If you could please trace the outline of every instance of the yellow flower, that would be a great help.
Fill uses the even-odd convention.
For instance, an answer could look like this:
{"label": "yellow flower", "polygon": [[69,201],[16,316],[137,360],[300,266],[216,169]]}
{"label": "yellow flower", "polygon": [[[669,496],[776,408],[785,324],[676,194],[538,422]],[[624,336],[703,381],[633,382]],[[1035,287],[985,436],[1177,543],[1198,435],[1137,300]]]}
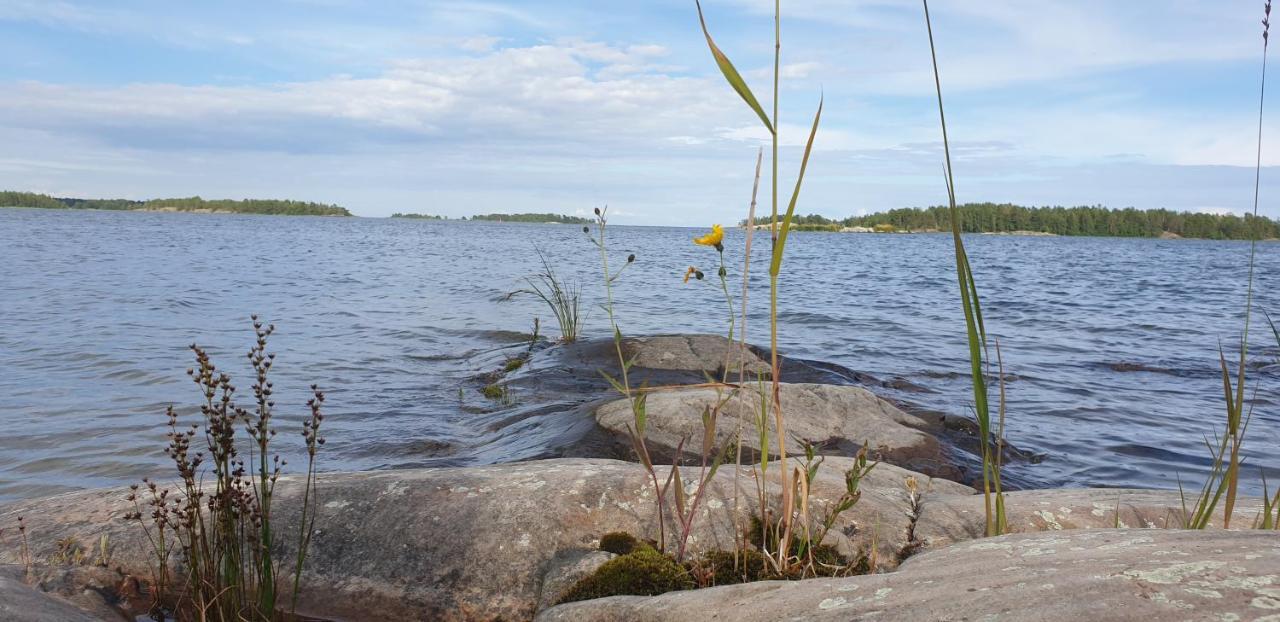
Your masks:
{"label": "yellow flower", "polygon": [[724,235],[722,225],[716,224],[712,226],[712,231],[706,235],[693,239],[694,243],[698,245],[713,246],[717,246],[721,245]]}

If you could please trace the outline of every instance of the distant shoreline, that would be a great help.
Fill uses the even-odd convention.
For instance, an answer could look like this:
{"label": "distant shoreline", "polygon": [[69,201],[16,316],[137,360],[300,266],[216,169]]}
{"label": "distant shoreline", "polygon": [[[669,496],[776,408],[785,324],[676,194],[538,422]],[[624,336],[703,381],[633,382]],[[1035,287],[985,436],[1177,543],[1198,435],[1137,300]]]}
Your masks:
{"label": "distant shoreline", "polygon": [[336,205],[304,201],[273,199],[204,199],[198,196],[179,198],[164,198],[144,200],[120,199],[88,199],[52,196],[38,193],[10,191],[0,191],[0,207],[58,210],[132,211],[170,213],[238,214],[320,216],[353,216],[346,208]]}

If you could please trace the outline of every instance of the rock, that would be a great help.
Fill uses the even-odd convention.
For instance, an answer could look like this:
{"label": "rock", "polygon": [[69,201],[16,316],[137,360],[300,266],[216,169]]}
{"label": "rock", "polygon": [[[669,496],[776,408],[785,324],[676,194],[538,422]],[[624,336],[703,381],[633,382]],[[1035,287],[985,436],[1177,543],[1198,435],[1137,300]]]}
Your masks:
{"label": "rock", "polygon": [[36,588],[25,583],[22,578],[25,572],[24,568],[5,568],[0,573],[0,619],[9,622],[99,622],[103,620],[121,620],[120,616],[110,617],[91,614],[60,598],[45,593]]}
{"label": "rock", "polygon": [[[323,618],[378,620],[528,620],[571,574],[596,562],[580,556],[597,548],[601,535],[619,530],[654,539],[658,536],[656,504],[647,472],[638,464],[602,459],[561,459],[479,467],[404,470],[320,475],[318,496],[320,507],[304,574],[299,612]],[[109,534],[112,545],[111,565],[140,576],[148,576],[148,545],[138,525],[119,518],[133,507],[125,501],[127,489],[80,492],[0,506],[0,526],[25,516],[34,557],[47,560],[59,538],[71,535],[83,542],[96,542],[101,534]],[[916,475],[927,495],[964,493],[968,489],[952,482],[926,482],[924,476],[882,463],[864,480],[862,500],[839,519],[826,541],[849,556],[861,550],[871,550],[882,568],[893,568],[909,542],[915,508],[906,492],[905,478]],[[725,467],[709,485],[690,538],[690,551],[730,549],[755,508],[755,483],[746,472],[740,476],[742,511],[736,510],[733,468]],[[278,482],[273,504],[279,559],[290,559],[295,541],[302,486],[297,479],[285,477]],[[851,466],[850,458],[828,458],[813,485],[812,513],[818,517],[845,490],[842,470]],[[681,473],[691,492],[698,476],[697,468],[687,467]],[[0,562],[15,562],[13,546],[0,549]],[[669,542],[673,541],[674,522],[670,515],[665,523]],[[770,503],[776,502],[775,485],[765,487]],[[781,469],[771,466],[771,479]]]}
{"label": "rock", "polygon": [[43,593],[54,596],[99,619],[120,620],[126,611],[135,611],[145,613],[150,601],[139,592],[137,580],[107,567],[87,565],[35,565],[29,573],[25,568],[17,566],[0,567],[12,578],[18,579]]}
{"label": "rock", "polygon": [[[780,391],[787,434],[788,455],[803,455],[805,441],[826,445],[826,451],[852,455],[866,442],[876,458],[928,473],[945,465],[938,440],[919,429],[928,426],[924,421],[902,411],[868,391],[859,387],[816,384],[783,384]],[[760,389],[754,386],[737,389],[683,388],[650,392],[646,399],[648,451],[658,460],[671,460],[684,439],[684,457],[697,459],[703,440],[702,413],[720,403],[715,442],[721,444],[735,438],[741,428],[744,453],[753,459],[761,450],[755,422],[761,403]],[[625,398],[602,405],[596,412],[597,423],[624,442],[629,442],[628,426],[634,422],[631,404]],[[775,419],[771,414],[768,418],[770,456],[777,457]]]}
{"label": "rock", "polygon": [[633,360],[636,367],[647,369],[702,372],[719,378],[727,368],[730,374],[730,380],[735,380],[740,369],[746,372],[748,378],[770,377],[771,366],[752,350],[736,342],[730,342],[722,335],[693,334],[689,335],[663,335],[628,338],[623,340],[623,351],[628,360]]}
{"label": "rock", "polygon": [[797,582],[764,582],[672,593],[654,597],[615,597],[556,606],[538,615],[537,622],[667,622],[728,620],[747,622],[786,620],[842,621],[860,619],[895,621],[949,620],[1034,620],[1048,622],[1144,620],[1273,620],[1280,609],[1280,544],[1273,533],[1261,532],[1104,529],[1046,534],[1015,534],[955,545],[909,559],[897,572],[839,579],[814,579]]}
{"label": "rock", "polygon": [[543,577],[537,609],[542,610],[554,605],[563,593],[580,580],[592,574],[602,565],[618,555],[604,551],[596,550],[583,550],[581,551],[566,551],[552,559],[546,572]]}
{"label": "rock", "polygon": [[[1170,491],[1123,489],[1051,489],[1007,492],[1005,497],[1007,527],[1010,533],[1037,532],[1080,529],[1125,528],[1177,528],[1181,526],[1182,500],[1178,492]],[[982,495],[954,497],[934,494],[923,502],[914,533],[922,548],[936,548],[953,542],[981,538],[985,532],[985,509]],[[1232,520],[1232,527],[1250,527],[1261,508],[1260,500],[1242,498],[1237,501]],[[1221,526],[1223,511],[1221,502],[1212,524]],[[1188,498],[1188,506],[1195,501]]]}

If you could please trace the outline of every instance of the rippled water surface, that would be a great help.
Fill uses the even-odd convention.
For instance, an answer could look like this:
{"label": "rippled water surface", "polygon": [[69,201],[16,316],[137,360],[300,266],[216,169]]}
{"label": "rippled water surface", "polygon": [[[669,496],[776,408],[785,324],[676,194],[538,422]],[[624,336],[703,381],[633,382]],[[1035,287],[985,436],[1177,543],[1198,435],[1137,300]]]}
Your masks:
{"label": "rippled water surface", "polygon": [[[163,468],[165,406],[195,404],[199,394],[183,372],[192,364],[187,344],[198,342],[249,391],[245,352],[251,344],[251,312],[275,323],[281,439],[295,444],[310,382],[328,389],[327,470],[506,461],[548,455],[580,421],[559,413],[584,396],[524,398],[517,389],[505,403],[480,396],[481,376],[521,351],[535,316],[543,318],[544,334],[557,332],[548,312],[533,298],[502,299],[535,270],[535,247],[541,247],[561,271],[584,282],[587,336],[607,337],[595,251],[577,226],[3,209],[0,223],[0,498],[24,497],[83,487],[128,483]],[[1228,360],[1240,330],[1248,243],[1233,242],[975,236],[968,240],[990,332],[999,338],[1008,375],[1008,434],[1014,445],[1046,455],[1042,462],[1013,467],[1020,484],[1175,487],[1175,475],[1196,483],[1207,462],[1203,439],[1224,418],[1217,344],[1227,344]],[[965,345],[949,237],[799,233],[789,245],[781,302],[780,350],[792,357],[828,361],[887,381],[899,377],[928,391],[877,390],[920,407],[963,415],[970,406]],[[711,282],[681,284],[684,268],[694,264],[714,275],[714,251],[690,244],[693,229],[611,226],[611,244],[620,258],[633,251],[639,258],[617,283],[618,319],[627,334],[724,331],[723,297]],[[1280,353],[1264,324],[1255,324],[1250,362],[1258,388],[1249,450],[1251,491],[1260,466],[1280,482]],[[750,341],[767,344],[767,241],[760,237],[751,282]],[[1257,302],[1280,312],[1280,243],[1259,245]],[[742,231],[727,236],[731,278],[740,284]]]}

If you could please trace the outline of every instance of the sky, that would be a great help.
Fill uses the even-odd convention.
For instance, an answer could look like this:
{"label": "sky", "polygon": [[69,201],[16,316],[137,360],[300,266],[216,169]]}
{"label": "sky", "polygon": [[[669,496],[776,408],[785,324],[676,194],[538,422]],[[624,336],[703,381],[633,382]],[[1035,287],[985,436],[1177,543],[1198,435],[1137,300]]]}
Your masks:
{"label": "sky", "polygon": [[[768,139],[763,126],[719,75],[702,35],[693,1],[313,0],[174,2],[170,0],[0,0],[0,188],[93,198],[285,198],[341,204],[362,217],[414,212],[459,216],[495,212],[587,213],[603,205],[623,224],[701,225],[742,220],[747,212],[757,151]],[[932,11],[959,200],[1241,212],[1252,210],[1261,50],[1262,0],[933,0]],[[793,186],[809,124],[821,97],[825,109],[796,211],[838,217],[945,202],[941,140],[922,6],[911,0],[807,0],[783,3],[779,185],[784,205]],[[704,0],[708,27],[767,108],[771,105],[772,3],[767,0]],[[1260,213],[1280,218],[1280,111],[1267,104]],[[768,149],[761,209],[768,210]]]}

